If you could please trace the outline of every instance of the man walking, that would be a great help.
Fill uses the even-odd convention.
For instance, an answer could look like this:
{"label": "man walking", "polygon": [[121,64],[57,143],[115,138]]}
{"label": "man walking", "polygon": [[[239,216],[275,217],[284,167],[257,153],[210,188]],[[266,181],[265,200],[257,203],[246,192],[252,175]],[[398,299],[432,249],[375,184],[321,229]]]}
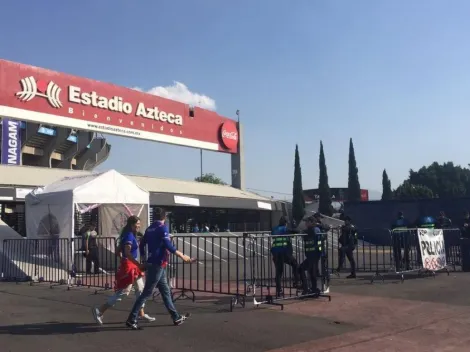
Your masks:
{"label": "man walking", "polygon": [[168,283],[166,269],[168,262],[168,253],[174,254],[181,258],[184,262],[188,263],[195,262],[190,257],[177,250],[172,243],[170,237],[168,228],[165,224],[166,214],[163,209],[157,207],[155,216],[158,220],[149,226],[145,232],[140,244],[140,250],[141,258],[145,258],[145,249],[147,246],[148,256],[146,264],[146,282],[142,293],[136,301],[126,322],[126,326],[134,330],[140,329],[137,323],[137,318],[139,311],[145,303],[152,295],[156,286],[159,290],[164,304],[170,314],[173,321],[174,325],[181,325],[188,318],[190,314],[180,315],[173,304],[171,290]]}

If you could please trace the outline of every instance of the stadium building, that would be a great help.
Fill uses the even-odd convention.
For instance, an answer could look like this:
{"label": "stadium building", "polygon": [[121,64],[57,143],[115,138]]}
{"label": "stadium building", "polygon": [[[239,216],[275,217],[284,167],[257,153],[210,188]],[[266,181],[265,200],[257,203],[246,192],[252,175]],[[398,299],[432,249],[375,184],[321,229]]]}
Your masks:
{"label": "stadium building", "polygon": [[[243,132],[239,122],[221,116],[213,112],[126,88],[17,63],[0,60],[0,116],[1,120],[0,211],[1,219],[20,234],[26,237],[24,202],[25,196],[38,186],[45,186],[66,177],[70,178],[88,175],[109,157],[111,148],[102,133],[191,147],[224,153],[231,157],[232,186],[226,186],[142,176],[126,175],[134,183],[150,193],[150,222],[155,207],[163,206],[171,212],[169,220],[173,232],[189,232],[196,225],[206,225],[221,231],[249,231],[268,230],[286,210],[284,205],[245,190],[244,169]],[[85,213],[77,211],[75,225],[76,230],[85,222],[94,222],[99,225],[98,212],[94,209]]]}

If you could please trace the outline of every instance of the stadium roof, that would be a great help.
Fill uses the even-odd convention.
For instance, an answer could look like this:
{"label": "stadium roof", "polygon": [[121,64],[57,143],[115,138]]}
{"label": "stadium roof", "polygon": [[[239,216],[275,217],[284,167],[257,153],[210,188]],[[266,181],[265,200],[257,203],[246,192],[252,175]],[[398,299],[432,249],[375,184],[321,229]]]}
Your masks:
{"label": "stadium roof", "polygon": [[[257,200],[267,202],[271,202],[271,200],[250,192],[244,191],[228,186],[197,182],[145,176],[129,175],[125,175],[142,188],[149,192],[201,196],[205,196]],[[25,166],[10,166],[0,165],[0,186],[33,187],[46,185],[65,177],[90,174],[93,172],[87,171],[70,170],[62,169]]]}

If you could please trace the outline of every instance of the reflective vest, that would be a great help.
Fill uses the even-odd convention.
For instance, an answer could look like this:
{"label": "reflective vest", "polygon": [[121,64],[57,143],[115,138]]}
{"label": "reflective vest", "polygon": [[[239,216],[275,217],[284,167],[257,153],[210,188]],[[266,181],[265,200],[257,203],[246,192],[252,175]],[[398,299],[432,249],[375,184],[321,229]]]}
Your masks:
{"label": "reflective vest", "polygon": [[280,237],[274,237],[274,239],[272,243],[272,248],[287,248],[289,244],[289,239],[288,237],[284,237],[278,236]]}
{"label": "reflective vest", "polygon": [[401,231],[408,230],[408,221],[403,217],[401,217],[396,220],[392,226],[392,229],[397,231]]}
{"label": "reflective vest", "polygon": [[323,248],[322,247],[322,234],[317,232],[322,231],[318,228],[312,228],[307,231],[307,235],[304,240],[304,247],[305,253],[306,255],[314,253],[321,253]]}
{"label": "reflective vest", "polygon": [[420,223],[419,227],[422,228],[433,228],[435,227],[435,223],[434,218],[428,216],[420,219]]}
{"label": "reflective vest", "polygon": [[290,245],[291,239],[287,236],[281,236],[287,234],[287,227],[285,226],[278,226],[273,229],[272,234],[273,235],[277,237],[273,237],[273,239],[271,247],[273,250],[277,250],[279,251],[283,249],[287,249]]}

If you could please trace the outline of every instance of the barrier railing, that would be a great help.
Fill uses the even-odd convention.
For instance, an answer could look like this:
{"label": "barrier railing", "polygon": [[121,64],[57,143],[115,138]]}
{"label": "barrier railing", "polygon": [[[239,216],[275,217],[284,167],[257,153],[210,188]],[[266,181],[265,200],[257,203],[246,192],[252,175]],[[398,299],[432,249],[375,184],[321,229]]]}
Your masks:
{"label": "barrier railing", "polygon": [[2,248],[2,279],[6,281],[25,282],[45,282],[50,283],[51,287],[54,283],[63,284],[68,283],[70,268],[70,248],[68,239],[56,238],[58,239],[35,239],[31,240],[21,239],[7,239],[3,241]]}
{"label": "barrier railing", "polygon": [[233,235],[178,235],[172,237],[175,247],[182,252],[197,260],[195,264],[187,265],[175,256],[171,256],[168,271],[170,282],[172,283],[174,300],[185,298],[195,299],[195,292],[201,292],[233,296],[231,302],[231,310],[238,304],[244,307],[245,303],[246,288],[244,279],[247,269],[246,264],[247,258],[245,240],[243,236]]}
{"label": "barrier railing", "polygon": [[[271,236],[269,232],[262,233],[244,233],[247,247],[246,251],[249,257],[249,265],[250,271],[245,280],[248,293],[253,294],[253,303],[257,306],[263,304],[278,305],[283,309],[282,301],[296,299],[327,297],[330,301],[329,290],[329,279],[327,237],[325,233],[322,238],[322,252],[306,258],[304,242],[306,235],[291,235]],[[288,238],[289,250],[277,253],[271,251],[273,241],[277,238]]]}
{"label": "barrier railing", "polygon": [[[350,248],[343,245],[340,240],[341,234],[341,228],[334,228],[328,233],[330,245],[330,267],[334,269],[334,273],[339,276],[340,272],[349,271],[353,274],[359,272],[375,273],[373,280],[377,277],[381,277],[381,273],[390,271],[392,264],[390,244],[390,230],[386,229],[357,229],[357,242],[354,247]],[[340,267],[341,252],[343,252],[344,260]]]}
{"label": "barrier railing", "polygon": [[456,271],[456,266],[462,266],[461,259],[461,230],[457,228],[450,228],[448,229],[443,229],[444,235],[445,247],[446,253],[447,265],[452,266],[453,270]]}
{"label": "barrier railing", "polygon": [[[445,237],[444,233],[449,233],[455,229],[450,229],[438,230],[431,229],[429,234],[427,229],[396,229],[391,232],[391,239],[395,273],[401,277],[402,283],[405,277],[404,274],[411,272],[416,272],[420,275],[424,273],[428,273],[435,277],[436,271],[445,270],[449,276],[446,261],[446,254],[448,246],[445,245]],[[423,256],[427,257],[430,253],[434,256],[439,255],[439,263],[428,263],[428,258],[423,258]],[[438,240],[436,236],[440,236]]]}
{"label": "barrier railing", "polygon": [[[299,268],[305,260],[304,235],[287,235],[291,240],[291,257],[276,263],[271,252],[273,237],[269,232],[246,232],[241,235],[230,233],[208,235],[182,234],[173,236],[173,242],[178,249],[197,260],[193,265],[185,264],[177,257],[170,256],[168,275],[174,299],[195,298],[196,292],[231,296],[231,311],[236,304],[245,307],[246,296],[253,296],[253,304],[280,304],[283,300],[319,296],[314,292],[310,292],[301,283],[300,274],[306,280],[312,280],[306,271]],[[68,284],[69,288],[76,286],[94,287],[96,292],[100,289],[112,289],[120,260],[116,253],[116,242],[114,237],[97,237],[95,245],[89,242],[88,254],[82,239],[7,239],[2,242],[1,272],[3,280],[12,281],[46,282],[52,284]],[[454,267],[460,263],[460,229],[443,229],[443,241],[425,240],[431,243],[424,248],[429,258],[424,267],[419,244],[419,229],[396,230],[392,232],[387,229],[359,229],[355,249],[341,252],[342,245],[339,240],[340,229],[333,229],[323,235],[322,251],[319,261],[319,270],[315,274],[319,282],[320,294],[328,297],[330,276],[330,268],[338,269],[341,253],[354,259],[355,265],[354,271],[347,258],[340,269],[345,271],[374,273],[372,281],[386,273],[398,274],[404,281],[404,274],[413,271],[435,273],[441,266],[444,252],[447,257],[447,265]],[[438,258],[432,259],[432,252],[441,251]],[[303,269],[311,268],[306,262]]]}
{"label": "barrier railing", "polygon": [[88,242],[88,251],[86,251],[87,247],[84,239],[80,238],[73,238],[70,242],[71,260],[72,264],[71,271],[71,286],[84,286],[97,288],[94,293],[98,293],[98,288],[106,290],[114,288],[115,274],[119,264],[119,258],[116,254],[116,238],[112,237],[103,237],[99,236]]}

